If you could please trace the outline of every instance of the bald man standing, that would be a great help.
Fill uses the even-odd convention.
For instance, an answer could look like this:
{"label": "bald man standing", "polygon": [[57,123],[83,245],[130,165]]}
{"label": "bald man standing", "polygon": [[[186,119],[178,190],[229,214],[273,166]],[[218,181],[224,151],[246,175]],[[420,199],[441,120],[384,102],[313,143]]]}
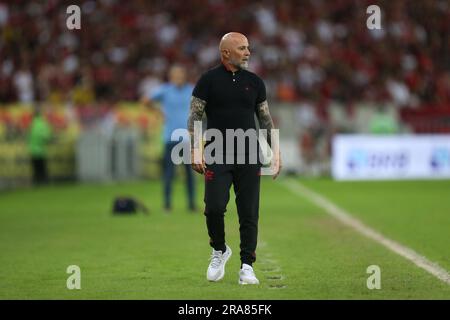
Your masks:
{"label": "bald man standing", "polygon": [[[241,130],[256,129],[254,118],[256,113],[260,128],[268,130],[268,139],[269,145],[271,140],[270,131],[274,127],[266,98],[266,89],[263,81],[254,73],[247,71],[250,54],[248,40],[242,33],[232,32],[223,36],[219,45],[221,64],[203,74],[195,86],[191,99],[188,129],[191,136],[191,159],[203,151],[201,143],[194,138],[194,122],[202,120],[203,114],[206,113],[207,129],[214,129],[222,133],[224,149],[215,151],[214,162],[210,163],[203,157],[202,161],[192,164],[192,168],[205,176],[205,193],[204,197],[206,222],[212,250],[211,260],[207,272],[207,280],[218,281],[224,277],[226,264],[232,253],[231,249],[225,242],[224,214],[229,200],[229,191],[232,184],[234,188],[240,227],[240,250],[241,268],[239,272],[239,284],[260,284],[251,265],[256,261],[256,253],[258,229],[261,164],[251,162],[247,143],[243,156],[245,162],[236,161],[240,155],[236,148],[231,151],[224,147],[228,144],[226,132],[228,129]],[[281,168],[280,155],[276,152],[273,159],[274,179],[278,176]],[[236,160],[229,164],[229,158]],[[205,146],[214,141],[208,141]]]}

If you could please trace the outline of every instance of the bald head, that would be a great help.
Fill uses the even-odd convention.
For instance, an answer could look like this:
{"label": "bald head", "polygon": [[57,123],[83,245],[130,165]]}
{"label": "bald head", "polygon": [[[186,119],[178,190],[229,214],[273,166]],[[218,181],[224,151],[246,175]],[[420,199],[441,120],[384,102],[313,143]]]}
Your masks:
{"label": "bald head", "polygon": [[221,40],[219,46],[220,52],[224,49],[229,49],[234,45],[237,43],[244,41],[248,43],[246,36],[240,33],[236,32],[231,32],[224,35]]}
{"label": "bald head", "polygon": [[248,66],[248,62],[250,54],[248,40],[246,36],[240,33],[236,32],[231,32],[224,35],[221,40],[219,46],[221,57],[222,62],[233,69],[246,69]]}

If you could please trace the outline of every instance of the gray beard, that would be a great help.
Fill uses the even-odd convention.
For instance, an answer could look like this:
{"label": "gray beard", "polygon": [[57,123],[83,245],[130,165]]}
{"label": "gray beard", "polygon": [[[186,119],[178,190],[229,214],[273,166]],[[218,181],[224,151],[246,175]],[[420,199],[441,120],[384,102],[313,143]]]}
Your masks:
{"label": "gray beard", "polygon": [[230,60],[231,64],[237,68],[246,70],[248,67],[248,61],[240,63],[238,63],[232,60]]}

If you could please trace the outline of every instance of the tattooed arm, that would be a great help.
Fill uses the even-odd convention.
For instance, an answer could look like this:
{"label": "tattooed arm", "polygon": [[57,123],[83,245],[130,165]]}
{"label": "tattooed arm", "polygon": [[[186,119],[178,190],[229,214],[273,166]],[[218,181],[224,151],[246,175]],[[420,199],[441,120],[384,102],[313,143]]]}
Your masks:
{"label": "tattooed arm", "polygon": [[202,157],[201,163],[195,163],[198,161],[194,161],[200,156],[201,146],[201,141],[195,139],[194,133],[195,121],[202,121],[203,114],[205,110],[206,105],[206,101],[205,101],[194,96],[191,96],[190,111],[187,125],[190,136],[191,144],[191,158],[192,168],[196,171],[200,173],[204,173],[206,167]]}
{"label": "tattooed arm", "polygon": [[272,118],[270,114],[268,105],[267,100],[265,100],[257,105],[257,115],[261,129],[267,129],[267,142],[274,152],[274,157],[272,165],[274,171],[273,179],[276,179],[279,174],[281,170],[281,157],[278,143],[272,144],[272,138],[272,134],[271,129],[275,129]]}
{"label": "tattooed arm", "polygon": [[187,125],[191,140],[191,148],[198,148],[200,142],[198,141],[194,141],[194,127],[195,121],[202,121],[203,114],[205,109],[206,103],[205,101],[193,96],[191,98],[190,107],[190,111]]}
{"label": "tattooed arm", "polygon": [[271,146],[271,129],[275,129],[274,126],[272,118],[270,114],[268,105],[267,100],[265,100],[257,105],[257,115],[261,129],[266,129],[267,131],[267,140],[270,146]]}

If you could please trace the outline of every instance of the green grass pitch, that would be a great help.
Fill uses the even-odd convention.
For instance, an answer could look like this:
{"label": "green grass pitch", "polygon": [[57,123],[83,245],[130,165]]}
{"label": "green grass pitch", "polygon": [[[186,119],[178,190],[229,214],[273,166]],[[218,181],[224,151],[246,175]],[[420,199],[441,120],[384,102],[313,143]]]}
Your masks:
{"label": "green grass pitch", "polygon": [[[204,215],[200,212],[192,215],[185,210],[185,193],[181,183],[177,182],[174,192],[175,207],[171,215],[162,212],[161,185],[158,181],[143,181],[97,185],[58,185],[26,190],[0,192],[0,299],[450,299],[450,286],[372,240],[343,225],[308,200],[293,193],[284,184],[284,177],[274,181],[269,177],[262,178],[258,259],[254,266],[261,283],[257,286],[238,286],[239,254],[239,239],[237,215],[232,191],[225,220],[227,242],[233,250],[233,255],[227,265],[225,278],[217,283],[207,282],[205,275],[210,253]],[[423,255],[445,269],[450,271],[450,181],[335,182],[327,179],[307,180],[295,178],[309,188],[329,199],[375,230]],[[146,203],[151,211],[150,215],[112,216],[110,212],[114,196],[123,194],[135,196]],[[66,286],[67,275],[66,270],[69,265],[78,265],[81,270],[81,290],[69,290]],[[381,270],[381,289],[369,290],[365,283],[370,275],[365,272],[369,265],[378,265]],[[200,180],[197,186],[198,203],[202,205],[203,186]]]}

